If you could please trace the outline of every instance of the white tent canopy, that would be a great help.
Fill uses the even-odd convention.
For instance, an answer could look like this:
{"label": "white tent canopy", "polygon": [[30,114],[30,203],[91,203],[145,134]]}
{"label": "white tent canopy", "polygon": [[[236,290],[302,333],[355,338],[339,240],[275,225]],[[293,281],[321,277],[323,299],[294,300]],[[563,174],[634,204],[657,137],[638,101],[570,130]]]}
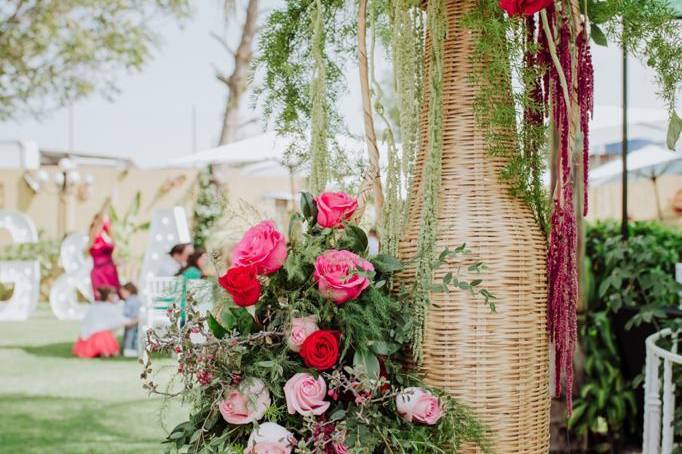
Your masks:
{"label": "white tent canopy", "polygon": [[[297,168],[286,161],[286,152],[295,142],[291,137],[279,136],[273,131],[262,134],[214,148],[171,161],[170,166],[203,166],[209,164],[223,164],[240,169],[244,174],[266,176],[287,175],[291,172],[296,173]],[[362,153],[365,146],[364,142],[348,136],[336,135],[336,141],[342,149]]]}
{"label": "white tent canopy", "polygon": [[[627,159],[627,164],[629,177],[640,178],[655,179],[664,174],[678,174],[682,173],[682,152],[672,152],[658,146],[651,145],[642,149],[629,153]],[[589,178],[592,185],[599,185],[620,180],[622,173],[622,161],[617,159],[599,167],[590,172]]]}

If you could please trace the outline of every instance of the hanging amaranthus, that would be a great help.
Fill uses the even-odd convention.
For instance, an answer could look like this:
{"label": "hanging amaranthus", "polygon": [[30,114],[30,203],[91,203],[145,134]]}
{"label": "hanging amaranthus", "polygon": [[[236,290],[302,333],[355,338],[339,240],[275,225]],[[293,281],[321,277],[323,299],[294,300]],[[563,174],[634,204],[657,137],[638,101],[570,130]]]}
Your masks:
{"label": "hanging amaranthus", "polygon": [[328,167],[329,157],[327,134],[329,129],[326,81],[326,62],[324,56],[324,22],[323,5],[320,0],[316,0],[313,6],[314,10],[312,17],[312,31],[311,50],[314,72],[310,87],[311,111],[311,131],[310,146],[311,168],[308,186],[310,191],[316,194],[324,191],[329,177],[329,171]]}
{"label": "hanging amaranthus", "polygon": [[[538,62],[548,64],[544,85],[550,123],[557,136],[557,151],[553,153],[555,174],[553,179],[552,198],[553,211],[551,217],[548,257],[548,328],[555,347],[556,394],[561,394],[562,375],[565,379],[567,406],[570,414],[572,407],[573,359],[577,334],[576,303],[578,295],[577,254],[577,220],[583,213],[577,213],[574,193],[577,186],[587,184],[588,123],[592,108],[593,77],[586,23],[573,0],[560,4],[560,8],[551,7],[539,14],[543,25],[537,37],[541,53],[538,57]],[[583,172],[584,178],[578,179],[577,165],[584,166]],[[587,192],[584,186],[581,191]]]}
{"label": "hanging amaranthus", "polygon": [[422,349],[426,308],[433,278],[433,266],[436,242],[438,198],[440,186],[442,166],[443,126],[444,119],[442,94],[443,88],[443,56],[447,25],[446,7],[445,0],[429,0],[427,10],[427,28],[431,38],[431,48],[429,54],[429,84],[428,121],[429,127],[427,151],[424,164],[424,188],[420,224],[420,231],[417,246],[415,321],[413,340],[413,355],[416,363],[420,365],[424,357]]}

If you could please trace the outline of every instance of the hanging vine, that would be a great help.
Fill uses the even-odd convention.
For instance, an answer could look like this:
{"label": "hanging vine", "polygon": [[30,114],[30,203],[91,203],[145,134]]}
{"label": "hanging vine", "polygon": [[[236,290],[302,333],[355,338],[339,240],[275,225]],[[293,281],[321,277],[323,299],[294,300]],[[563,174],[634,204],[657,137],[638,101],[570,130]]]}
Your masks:
{"label": "hanging vine", "polygon": [[[350,20],[344,10],[346,4],[344,0],[288,0],[282,8],[276,9],[271,13],[263,27],[255,64],[263,70],[263,82],[255,91],[256,99],[261,103],[265,116],[274,126],[279,134],[293,137],[294,141],[286,157],[287,161],[297,164],[308,164],[312,174],[317,174],[315,183],[311,178],[311,184],[320,185],[319,180],[334,181],[339,187],[345,187],[349,176],[356,176],[358,165],[348,156],[348,150],[341,150],[334,137],[343,130],[343,124],[335,106],[340,93],[346,90],[341,66],[345,58],[354,58],[357,49],[356,20]],[[327,160],[323,163],[317,155],[316,169],[313,173],[313,153],[326,151]]]}
{"label": "hanging vine", "polygon": [[[399,127],[402,151],[401,165],[402,177],[405,187],[411,187],[414,162],[419,143],[419,126],[420,110],[422,103],[423,67],[422,61],[423,57],[424,28],[422,11],[419,4],[416,0],[394,0],[391,15],[391,27],[392,31],[390,45],[393,63],[394,82],[399,114]],[[408,198],[411,192],[407,191]]]}
{"label": "hanging vine", "polygon": [[437,225],[438,196],[440,187],[442,164],[443,130],[444,121],[442,96],[443,92],[443,61],[444,45],[447,29],[447,21],[445,0],[430,0],[427,7],[427,30],[431,39],[431,45],[429,51],[428,79],[429,83],[428,98],[428,141],[423,173],[424,187],[420,224],[420,232],[417,243],[416,294],[414,307],[415,313],[415,323],[413,339],[413,356],[416,363],[421,365],[423,358],[423,343],[425,314],[433,279],[433,268],[435,253]]}
{"label": "hanging vine", "polygon": [[308,183],[308,188],[312,193],[317,194],[325,190],[329,177],[328,164],[329,158],[327,133],[329,128],[326,79],[326,62],[324,58],[324,48],[325,36],[323,20],[323,6],[321,0],[315,0],[311,17],[312,21],[312,40],[311,51],[313,70],[313,76],[310,86],[310,98],[311,102],[310,163],[311,168]]}

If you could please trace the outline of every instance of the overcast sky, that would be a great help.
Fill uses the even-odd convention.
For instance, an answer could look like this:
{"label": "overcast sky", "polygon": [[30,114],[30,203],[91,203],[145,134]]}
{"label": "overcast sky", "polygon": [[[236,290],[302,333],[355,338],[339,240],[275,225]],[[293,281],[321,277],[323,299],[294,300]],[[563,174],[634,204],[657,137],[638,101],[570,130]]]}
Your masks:
{"label": "overcast sky", "polygon": [[[210,35],[211,31],[222,33],[224,26],[217,1],[203,1],[193,17],[182,29],[172,21],[164,22],[158,29],[164,40],[153,59],[140,74],[125,74],[120,77],[120,93],[112,102],[96,95],[73,106],[75,130],[75,147],[77,151],[134,158],[140,164],[162,163],[192,152],[192,106],[197,111],[197,148],[201,150],[215,146],[219,134],[222,110],[226,94],[224,88],[214,77],[213,64],[229,70],[229,58],[223,49]],[[68,110],[63,108],[39,122],[31,119],[0,123],[0,140],[19,139],[33,139],[44,149],[68,149]],[[596,104],[617,105],[621,102],[621,59],[619,49],[593,46],[596,74]],[[636,107],[662,108],[662,103],[656,98],[651,73],[634,60],[630,62],[630,103]],[[342,97],[341,111],[350,130],[355,133],[362,133],[360,98],[356,82],[356,68],[349,68],[347,78],[351,87],[347,96]],[[233,43],[237,40],[237,29],[226,32]],[[251,134],[256,133],[265,126],[261,124],[244,133]],[[261,3],[273,5],[272,0]]]}

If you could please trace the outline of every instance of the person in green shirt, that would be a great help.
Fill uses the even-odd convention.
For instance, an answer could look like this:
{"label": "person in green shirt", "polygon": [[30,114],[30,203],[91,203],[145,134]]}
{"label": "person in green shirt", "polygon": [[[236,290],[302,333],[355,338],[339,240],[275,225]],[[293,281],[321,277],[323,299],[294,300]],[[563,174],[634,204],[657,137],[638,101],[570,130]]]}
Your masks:
{"label": "person in green shirt", "polygon": [[188,258],[185,266],[178,271],[177,276],[181,276],[187,279],[200,279],[205,277],[206,275],[205,271],[207,255],[205,250],[201,248],[197,248]]}
{"label": "person in green shirt", "polygon": [[178,271],[177,276],[183,277],[181,305],[181,314],[180,321],[181,327],[184,323],[186,318],[185,309],[187,302],[187,280],[203,279],[206,275],[205,271],[207,256],[206,251],[201,248],[197,248],[188,258],[185,266]]}

